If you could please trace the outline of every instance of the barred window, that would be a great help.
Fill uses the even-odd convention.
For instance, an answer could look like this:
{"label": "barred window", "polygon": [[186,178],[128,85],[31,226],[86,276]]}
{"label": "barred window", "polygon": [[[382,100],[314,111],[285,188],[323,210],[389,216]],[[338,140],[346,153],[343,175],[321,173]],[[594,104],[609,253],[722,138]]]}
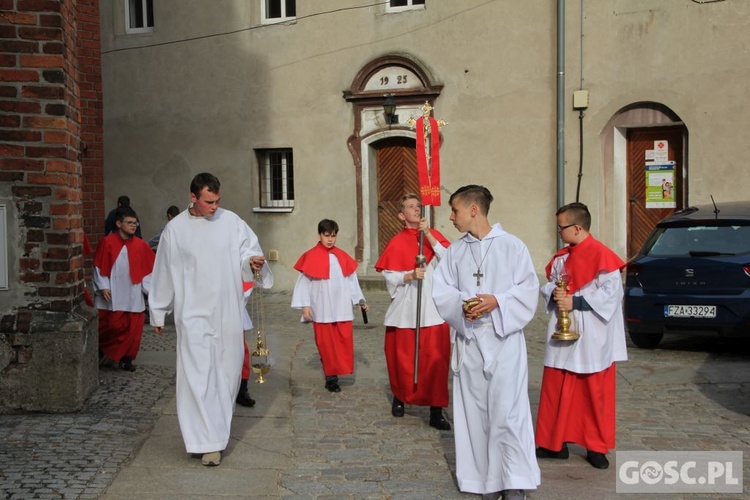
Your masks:
{"label": "barred window", "polygon": [[292,208],[294,204],[294,195],[293,154],[292,149],[268,149],[257,151],[260,174],[260,202],[261,208]]}
{"label": "barred window", "polygon": [[149,33],[153,31],[154,24],[153,7],[153,0],[125,0],[126,28],[126,33]]}

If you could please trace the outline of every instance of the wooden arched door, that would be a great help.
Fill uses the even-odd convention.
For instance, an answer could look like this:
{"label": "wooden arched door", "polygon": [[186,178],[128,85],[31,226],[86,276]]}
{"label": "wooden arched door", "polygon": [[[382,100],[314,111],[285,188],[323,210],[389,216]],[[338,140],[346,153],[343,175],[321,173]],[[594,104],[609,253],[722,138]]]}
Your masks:
{"label": "wooden arched door", "polygon": [[390,239],[403,229],[403,224],[398,218],[400,200],[404,194],[411,192],[418,193],[419,189],[418,174],[416,164],[415,140],[407,137],[394,137],[379,141],[373,145],[376,152],[377,185],[378,205],[377,229],[378,239],[378,254],[379,256]]}
{"label": "wooden arched door", "polygon": [[[627,180],[629,205],[628,216],[628,231],[627,258],[635,256],[659,220],[684,207],[687,199],[686,171],[683,151],[687,137],[686,130],[682,124],[678,126],[670,126],[629,129],[627,133]],[[650,174],[646,169],[660,163],[666,164],[674,161],[674,169],[663,176],[659,175],[657,180],[669,183],[673,195],[669,198],[674,200],[674,206],[662,207],[659,203],[649,202],[647,191],[647,180]],[[659,158],[655,150],[663,140],[666,144],[667,158]]]}

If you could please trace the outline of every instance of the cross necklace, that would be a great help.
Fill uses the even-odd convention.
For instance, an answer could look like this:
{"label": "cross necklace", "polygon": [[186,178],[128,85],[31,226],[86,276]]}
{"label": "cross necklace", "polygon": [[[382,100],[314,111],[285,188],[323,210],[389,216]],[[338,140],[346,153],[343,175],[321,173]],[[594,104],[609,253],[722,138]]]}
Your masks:
{"label": "cross necklace", "polygon": [[[492,238],[488,246],[487,250],[484,255],[478,263],[471,246],[470,247],[470,251],[472,258],[474,262],[477,266],[477,271],[471,275],[476,277],[476,285],[480,287],[480,279],[485,276],[481,271],[481,267],[489,252],[491,246],[494,242],[496,238]],[[481,240],[478,239],[479,243],[480,257],[481,255]]]}

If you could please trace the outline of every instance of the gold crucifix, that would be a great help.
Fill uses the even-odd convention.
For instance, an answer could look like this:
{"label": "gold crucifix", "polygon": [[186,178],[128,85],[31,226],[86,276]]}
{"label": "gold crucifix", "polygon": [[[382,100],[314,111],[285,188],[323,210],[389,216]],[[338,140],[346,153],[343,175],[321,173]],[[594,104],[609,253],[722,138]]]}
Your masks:
{"label": "gold crucifix", "polygon": [[[431,174],[431,151],[430,153],[431,135],[432,131],[429,119],[434,108],[426,101],[422,107],[423,127],[425,141],[423,145],[424,149],[425,157],[427,159],[428,173]],[[412,127],[416,127],[417,119],[411,116],[407,121],[408,125]],[[447,121],[435,119],[439,128],[440,127],[447,125]]]}

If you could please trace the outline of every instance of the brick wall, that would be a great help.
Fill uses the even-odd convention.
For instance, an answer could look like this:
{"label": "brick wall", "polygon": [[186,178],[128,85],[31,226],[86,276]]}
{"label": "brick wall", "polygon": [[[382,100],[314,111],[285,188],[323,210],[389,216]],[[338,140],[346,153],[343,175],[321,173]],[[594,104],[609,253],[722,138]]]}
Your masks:
{"label": "brick wall", "polygon": [[[96,203],[102,204],[102,182],[101,83],[99,37],[98,0],[0,0],[0,182],[6,183],[0,194],[13,203],[8,225],[14,235],[9,254],[16,257],[17,262],[9,262],[9,267],[17,269],[11,276],[10,290],[0,293],[15,299],[12,307],[0,306],[0,334],[5,334],[0,349],[0,371],[24,381],[13,387],[13,378],[4,378],[0,390],[8,384],[12,394],[21,399],[19,408],[39,408],[22,400],[37,393],[43,399],[53,392],[42,380],[28,388],[34,361],[56,359],[52,352],[44,354],[42,341],[51,342],[50,349],[60,348],[63,336],[75,342],[86,341],[90,312],[81,312],[85,263],[83,253],[84,209],[93,213]],[[84,186],[100,196],[84,200]],[[81,346],[70,345],[71,352],[82,354]],[[102,206],[97,217],[92,215],[91,220],[101,220]],[[80,335],[68,335],[77,330]],[[19,387],[30,393],[24,395]]]}
{"label": "brick wall", "polygon": [[20,282],[33,285],[26,294],[31,300],[29,308],[70,312],[77,303],[77,289],[83,278],[83,261],[81,257],[82,230],[79,151],[80,135],[80,119],[76,70],[78,64],[75,31],[75,2],[46,0],[4,0],[4,7],[16,7],[2,13],[4,39],[0,43],[0,52],[5,63],[0,72],[3,95],[8,97],[0,108],[5,126],[0,132],[0,138],[9,148],[0,160],[0,168],[6,180],[14,181],[10,192],[18,214],[19,235],[23,245],[20,251]]}
{"label": "brick wall", "polygon": [[[105,210],[104,202],[103,155],[103,105],[101,71],[99,0],[78,0],[77,24],[78,28],[78,62],[80,101],[82,152],[81,156],[84,229],[94,249],[102,233]],[[91,265],[85,268],[90,271]],[[90,258],[86,261],[90,263]]]}

